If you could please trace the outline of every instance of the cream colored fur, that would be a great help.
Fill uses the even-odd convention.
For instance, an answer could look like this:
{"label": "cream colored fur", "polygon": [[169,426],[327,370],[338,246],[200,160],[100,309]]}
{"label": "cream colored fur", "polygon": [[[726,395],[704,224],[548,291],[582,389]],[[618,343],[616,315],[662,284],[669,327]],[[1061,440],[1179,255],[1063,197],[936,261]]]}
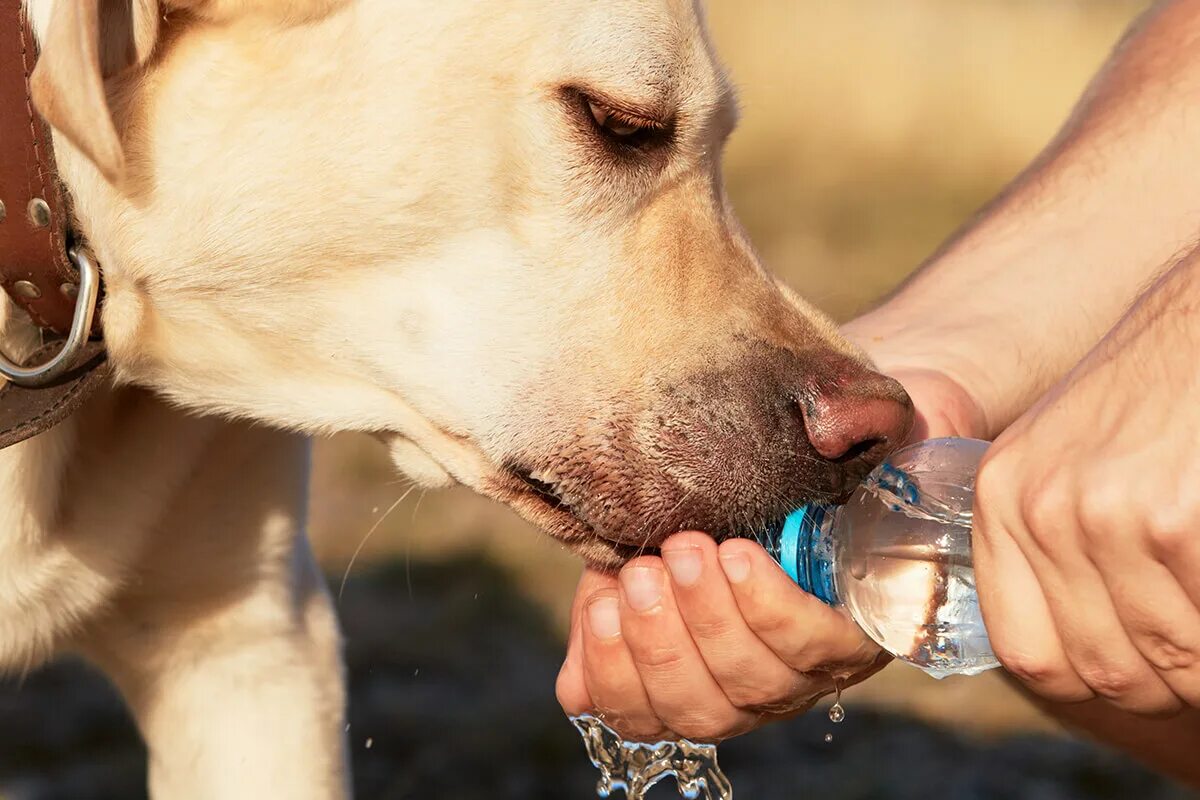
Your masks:
{"label": "cream colored fur", "polygon": [[[606,558],[602,543],[579,541],[520,493],[503,467],[516,456],[540,458],[612,408],[653,396],[659,386],[726,358],[735,334],[849,353],[825,320],[773,282],[758,264],[723,199],[717,156],[735,117],[729,88],[708,44],[697,8],[688,0],[443,0],[203,0],[133,3],[133,20],[106,18],[119,3],[101,5],[99,60],[110,79],[97,92],[63,76],[89,69],[70,48],[52,53],[56,35],[70,41],[59,0],[29,0],[48,66],[39,77],[39,104],[55,124],[57,161],[106,282],[103,328],[120,385],[53,432],[0,453],[0,666],[19,672],[65,650],[80,651],[108,672],[127,699],[150,746],[154,798],[338,798],[347,792],[338,635],[330,600],[304,538],[308,434],[371,431],[387,442],[398,468],[430,487],[458,481],[510,502],[592,558]],[[664,109],[678,121],[674,149],[658,168],[615,167],[591,144],[561,91],[565,85]],[[3,349],[13,355],[33,334],[11,308],[4,308]]]}

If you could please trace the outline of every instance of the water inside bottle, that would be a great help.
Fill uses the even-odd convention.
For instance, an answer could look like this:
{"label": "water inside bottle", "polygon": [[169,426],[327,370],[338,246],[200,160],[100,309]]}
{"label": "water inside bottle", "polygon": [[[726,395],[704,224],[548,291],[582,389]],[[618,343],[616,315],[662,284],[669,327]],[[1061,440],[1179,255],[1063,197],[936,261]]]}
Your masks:
{"label": "water inside bottle", "polygon": [[687,800],[733,800],[731,783],[718,765],[715,745],[697,744],[687,740],[658,742],[653,744],[627,742],[599,719],[590,715],[580,715],[570,719],[582,736],[589,759],[600,771],[596,794],[601,798],[609,798],[615,790],[624,790],[627,800],[643,800],[647,791],[666,777],[674,777],[679,795]]}

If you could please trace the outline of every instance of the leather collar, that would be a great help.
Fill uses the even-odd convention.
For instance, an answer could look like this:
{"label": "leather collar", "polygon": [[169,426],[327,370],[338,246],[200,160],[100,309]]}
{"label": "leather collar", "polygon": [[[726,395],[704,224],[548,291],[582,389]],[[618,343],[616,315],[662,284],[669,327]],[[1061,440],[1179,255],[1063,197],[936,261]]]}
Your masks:
{"label": "leather collar", "polygon": [[[0,285],[15,304],[42,330],[45,344],[27,364],[41,363],[54,353],[54,340],[70,330],[80,278],[68,254],[74,238],[68,194],[59,180],[54,163],[49,128],[33,107],[29,82],[36,60],[36,44],[20,0],[0,0],[0,204]],[[0,388],[0,449],[46,431],[67,417],[107,380],[108,368],[96,324],[94,339],[76,367],[52,385],[40,388],[24,388],[9,383]]]}

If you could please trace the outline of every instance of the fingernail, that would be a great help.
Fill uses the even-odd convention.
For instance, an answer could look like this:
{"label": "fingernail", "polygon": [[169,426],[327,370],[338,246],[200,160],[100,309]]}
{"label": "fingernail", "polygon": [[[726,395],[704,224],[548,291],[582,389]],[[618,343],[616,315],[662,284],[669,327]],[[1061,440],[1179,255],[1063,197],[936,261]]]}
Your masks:
{"label": "fingernail", "polygon": [[619,611],[617,598],[610,596],[600,596],[590,602],[587,608],[589,627],[593,635],[601,639],[609,639],[617,636],[621,633]]}
{"label": "fingernail", "polygon": [[662,555],[667,565],[673,580],[680,585],[686,587],[692,586],[699,580],[702,570],[702,556],[699,549],[694,547],[686,547],[681,549],[663,550]]}
{"label": "fingernail", "polygon": [[662,594],[662,584],[663,574],[661,570],[647,567],[629,567],[621,572],[620,581],[627,602],[633,610],[640,613],[651,610],[659,604]]}
{"label": "fingernail", "polygon": [[723,569],[728,579],[733,583],[741,583],[749,577],[750,569],[750,563],[745,554],[736,552],[732,553],[721,553],[720,560]]}

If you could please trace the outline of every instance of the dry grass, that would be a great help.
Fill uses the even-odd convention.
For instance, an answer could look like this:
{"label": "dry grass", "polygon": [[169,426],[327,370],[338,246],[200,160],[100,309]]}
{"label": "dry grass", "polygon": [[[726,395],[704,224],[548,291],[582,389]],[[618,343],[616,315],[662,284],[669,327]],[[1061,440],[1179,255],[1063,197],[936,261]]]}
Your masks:
{"label": "dry grass", "polygon": [[[1132,0],[824,0],[713,0],[709,18],[718,46],[740,89],[744,119],[727,152],[726,175],[734,203],[767,263],[819,305],[843,319],[889,289],[1037,152],[1062,120],[1086,82],[1128,22],[1146,3]],[[464,548],[483,549],[518,576],[523,586],[562,622],[578,568],[574,560],[511,514],[463,490],[408,497],[365,545],[360,560],[396,555],[437,558]],[[312,523],[318,552],[332,571],[340,571],[376,517],[404,491],[373,442],[346,436],[318,446]],[[993,731],[1047,725],[994,677],[938,685],[911,670],[893,668],[853,693],[850,699],[907,709],[924,716]]]}

